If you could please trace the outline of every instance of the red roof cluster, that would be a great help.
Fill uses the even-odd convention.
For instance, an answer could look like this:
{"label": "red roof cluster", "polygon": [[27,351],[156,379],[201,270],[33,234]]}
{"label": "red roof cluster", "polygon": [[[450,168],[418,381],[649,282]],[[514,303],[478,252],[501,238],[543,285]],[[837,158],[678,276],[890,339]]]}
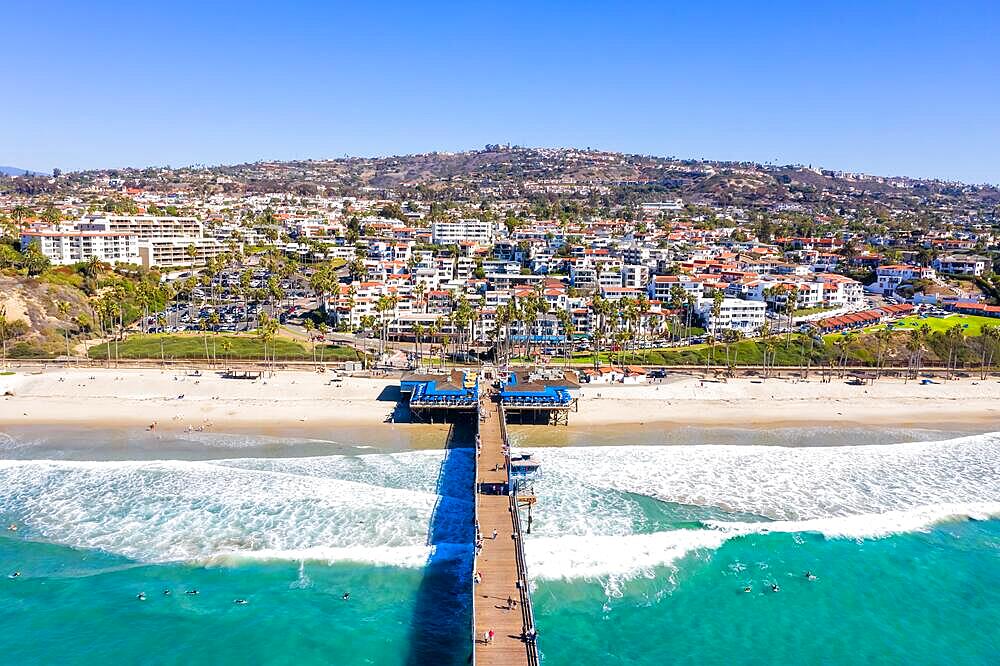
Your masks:
{"label": "red roof cluster", "polygon": [[914,310],[914,306],[907,304],[894,304],[875,309],[858,312],[822,319],[816,323],[821,330],[835,330],[872,325],[880,322],[883,318],[903,316]]}

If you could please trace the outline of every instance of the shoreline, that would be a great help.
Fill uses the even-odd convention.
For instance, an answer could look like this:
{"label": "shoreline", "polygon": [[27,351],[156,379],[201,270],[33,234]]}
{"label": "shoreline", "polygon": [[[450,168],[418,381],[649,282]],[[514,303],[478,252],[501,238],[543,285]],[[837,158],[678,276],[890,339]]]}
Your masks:
{"label": "shoreline", "polygon": [[[195,375],[161,370],[91,369],[85,368],[0,376],[0,394],[11,391],[14,395],[0,398],[0,425],[148,426],[155,422],[157,430],[271,430],[286,427],[313,429],[410,425],[406,406],[399,402],[398,379],[348,377],[333,385],[328,374],[305,371],[286,371],[258,380],[225,379],[210,371]],[[793,427],[802,425],[905,426],[975,425],[1000,426],[1000,383],[996,380],[960,379],[926,385],[885,378],[870,386],[852,386],[843,380],[737,379],[719,382],[681,376],[659,384],[613,385],[585,385],[580,392],[579,411],[570,413],[570,430],[600,427],[689,426],[731,428]]]}

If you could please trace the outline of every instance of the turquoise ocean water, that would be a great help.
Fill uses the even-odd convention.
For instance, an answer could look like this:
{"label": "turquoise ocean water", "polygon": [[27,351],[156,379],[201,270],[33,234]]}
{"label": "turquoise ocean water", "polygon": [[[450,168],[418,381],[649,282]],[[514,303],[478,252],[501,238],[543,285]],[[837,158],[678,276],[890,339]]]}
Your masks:
{"label": "turquoise ocean water", "polygon": [[[544,664],[940,664],[997,664],[1000,646],[1000,436],[918,431],[783,431],[667,435],[634,434],[624,446],[593,445],[585,433],[557,448],[536,449],[544,471],[534,484],[539,501],[526,545]],[[0,532],[0,664],[184,663],[225,664],[462,664],[468,659],[469,485],[472,460],[469,449],[407,451],[405,444],[355,432],[344,441],[199,433],[154,440],[144,432],[23,430],[0,434],[0,520],[19,529]]]}

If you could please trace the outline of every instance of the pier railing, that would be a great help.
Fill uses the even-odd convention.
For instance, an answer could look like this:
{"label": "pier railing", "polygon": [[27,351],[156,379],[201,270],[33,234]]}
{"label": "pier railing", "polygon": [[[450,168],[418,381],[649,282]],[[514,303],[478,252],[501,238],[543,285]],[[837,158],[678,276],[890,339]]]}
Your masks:
{"label": "pier railing", "polygon": [[516,491],[510,495],[511,503],[511,510],[513,514],[516,544],[515,548],[520,590],[522,618],[529,666],[537,666],[539,662],[537,643],[536,629],[533,614],[533,610],[530,592],[530,583],[527,577],[527,568],[524,555],[523,540]]}
{"label": "pier railing", "polygon": [[478,484],[479,474],[480,430],[483,419],[481,411],[477,409],[473,458],[474,464],[472,484],[472,491],[474,499],[473,524],[473,551],[471,561],[471,571],[469,571],[469,597],[471,601],[470,614],[470,644],[472,648],[469,663],[476,666],[476,653],[475,646],[477,642],[477,633],[475,611],[475,603],[476,587],[475,574],[478,568],[478,557],[475,546],[480,540],[479,521],[479,499]]}
{"label": "pier railing", "polygon": [[523,535],[517,499],[517,490],[516,483],[511,477],[511,464],[510,445],[506,423],[506,417],[503,404],[498,402],[498,415],[502,441],[505,448],[505,462],[507,470],[511,513],[513,520],[516,564],[518,575],[518,586],[520,594],[520,604],[522,615],[523,634],[526,645],[529,666],[537,666],[539,662],[536,634],[530,590],[530,583],[527,576],[527,567],[524,551]]}

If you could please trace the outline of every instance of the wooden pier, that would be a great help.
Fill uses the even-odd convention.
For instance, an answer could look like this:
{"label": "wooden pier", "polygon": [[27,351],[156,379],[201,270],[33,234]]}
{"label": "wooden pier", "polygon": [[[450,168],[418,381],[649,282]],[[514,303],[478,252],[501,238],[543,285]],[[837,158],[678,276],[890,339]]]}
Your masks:
{"label": "wooden pier", "polygon": [[[478,446],[476,468],[476,504],[477,546],[474,560],[473,613],[474,663],[481,666],[504,665],[521,665],[536,666],[538,662],[537,643],[524,555],[518,504],[529,502],[534,498],[519,498],[511,485],[510,464],[504,412],[495,393],[491,392],[483,396],[478,422]],[[491,629],[495,635],[491,643],[484,639]]]}

